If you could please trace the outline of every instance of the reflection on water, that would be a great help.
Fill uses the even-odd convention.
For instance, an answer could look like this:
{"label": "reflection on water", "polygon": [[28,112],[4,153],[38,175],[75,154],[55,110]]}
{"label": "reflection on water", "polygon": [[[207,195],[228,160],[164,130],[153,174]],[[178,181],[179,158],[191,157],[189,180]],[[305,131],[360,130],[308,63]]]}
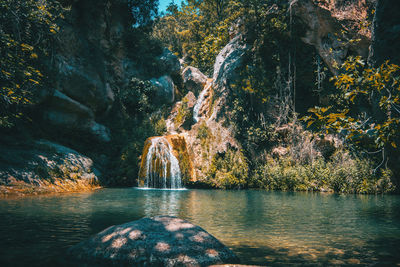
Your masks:
{"label": "reflection on water", "polygon": [[395,265],[400,263],[400,196],[375,196],[337,195],[310,193],[292,193],[253,191],[171,190],[104,189],[93,193],[83,193],[54,196],[31,197],[19,199],[0,200],[0,266],[15,265],[30,265],[59,264],[67,248],[111,225],[119,224],[138,219],[145,216],[170,215],[181,217],[201,226],[234,250],[245,264],[278,265],[282,266],[290,264],[321,265],[371,265],[378,264]]}
{"label": "reflection on water", "polygon": [[178,211],[182,208],[181,205],[183,203],[182,198],[185,196],[181,192],[181,190],[148,190],[143,194],[145,199],[144,208],[144,214],[148,217],[156,215],[172,215],[172,216],[176,215]]}

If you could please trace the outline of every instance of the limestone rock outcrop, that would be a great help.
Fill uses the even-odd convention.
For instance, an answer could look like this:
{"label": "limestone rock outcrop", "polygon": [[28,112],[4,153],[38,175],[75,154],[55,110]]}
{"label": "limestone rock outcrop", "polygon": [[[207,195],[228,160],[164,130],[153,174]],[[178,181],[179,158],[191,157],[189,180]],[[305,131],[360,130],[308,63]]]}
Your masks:
{"label": "limestone rock outcrop", "polygon": [[150,218],[143,218],[139,220],[120,225],[112,226],[73,247],[69,251],[70,259],[75,259],[78,264],[85,264],[85,266],[157,266],[208,266],[213,264],[232,263],[239,263],[238,259],[232,251],[203,229],[185,220],[169,216],[159,216]]}
{"label": "limestone rock outcrop", "polygon": [[219,93],[223,93],[225,91],[229,89],[232,84],[239,76],[239,68],[241,67],[242,59],[245,53],[248,49],[248,45],[245,43],[243,35],[239,34],[239,35],[232,39],[221,51],[218,55],[215,61],[214,67],[213,78],[213,86]]}
{"label": "limestone rock outcrop", "polygon": [[290,9],[291,15],[301,20],[307,27],[306,35],[301,39],[306,43],[315,47],[318,53],[333,74],[337,74],[337,69],[344,61],[348,54],[359,55],[366,59],[368,56],[369,48],[371,41],[371,34],[367,27],[360,27],[366,20],[368,15],[367,10],[372,6],[374,1],[361,0],[349,1],[341,1],[337,0],[333,1],[294,0],[293,0],[290,4]]}
{"label": "limestone rock outcrop", "polygon": [[207,81],[207,76],[206,76],[198,69],[194,67],[190,66],[187,66],[182,72],[182,77],[185,89],[194,92],[197,96],[199,93],[204,87]]}
{"label": "limestone rock outcrop", "polygon": [[203,96],[202,102],[199,108],[198,117],[198,121],[194,124],[190,130],[182,133],[186,140],[189,152],[193,161],[194,173],[193,180],[195,181],[204,177],[214,156],[218,153],[225,153],[229,147],[239,149],[240,145],[234,137],[234,131],[229,119],[229,107],[227,104],[227,99],[231,90],[231,86],[236,82],[239,77],[241,65],[244,56],[249,47],[245,42],[241,34],[231,40],[221,51],[217,57],[214,67],[213,79],[206,84],[199,96],[198,100]]}

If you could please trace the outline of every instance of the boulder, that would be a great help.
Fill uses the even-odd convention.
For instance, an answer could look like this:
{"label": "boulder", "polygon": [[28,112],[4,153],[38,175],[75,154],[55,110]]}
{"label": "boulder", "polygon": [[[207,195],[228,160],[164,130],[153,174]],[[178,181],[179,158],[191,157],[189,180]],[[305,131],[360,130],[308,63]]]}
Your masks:
{"label": "boulder", "polygon": [[25,143],[12,145],[1,145],[0,149],[2,152],[0,156],[0,184],[7,185],[11,185],[15,182],[18,181],[37,186],[41,186],[43,181],[55,179],[86,180],[89,182],[97,181],[100,174],[94,167],[92,159],[85,156],[72,149],[66,147],[46,140],[39,140],[29,144]]}
{"label": "boulder", "polygon": [[186,90],[191,91],[198,95],[199,93],[203,88],[207,82],[207,76],[206,76],[198,69],[194,67],[188,66],[183,70],[182,75],[183,83],[186,89]]}
{"label": "boulder", "polygon": [[165,76],[160,77],[158,78],[154,78],[150,80],[152,84],[156,86],[158,90],[157,91],[157,96],[159,99],[158,103],[159,102],[173,103],[175,99],[175,86],[170,76],[165,75]]}
{"label": "boulder", "polygon": [[91,108],[96,113],[103,113],[110,108],[114,100],[114,95],[110,87],[106,85],[106,84],[100,76],[100,74],[93,70],[91,66],[86,66],[82,63],[72,63],[60,59],[59,65],[58,84],[58,89],[73,99]]}
{"label": "boulder", "polygon": [[43,121],[48,126],[53,126],[51,130],[56,131],[61,133],[66,131],[69,132],[73,132],[77,135],[81,135],[83,134],[99,142],[109,142],[111,139],[109,130],[104,126],[95,122],[94,118],[95,118],[94,114],[91,109],[67,96],[56,89],[53,95],[48,101],[47,106],[43,111]]}
{"label": "boulder", "polygon": [[150,218],[146,218],[116,226],[112,226],[73,247],[69,251],[69,256],[79,264],[83,264],[86,266],[108,266],[110,265],[127,266],[208,266],[213,264],[232,263],[237,263],[239,260],[232,251],[203,229],[185,220],[169,216],[158,216]]}
{"label": "boulder", "polygon": [[180,72],[181,66],[181,64],[177,56],[172,53],[169,49],[165,48],[164,48],[163,52],[159,58],[158,57],[159,65],[160,65],[162,69],[162,73],[172,74],[176,74]]}

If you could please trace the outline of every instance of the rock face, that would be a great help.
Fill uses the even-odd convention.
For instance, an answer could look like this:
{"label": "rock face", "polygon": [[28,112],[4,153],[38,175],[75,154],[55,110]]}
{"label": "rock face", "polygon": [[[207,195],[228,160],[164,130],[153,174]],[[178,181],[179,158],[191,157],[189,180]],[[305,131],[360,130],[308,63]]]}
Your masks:
{"label": "rock face", "polygon": [[28,145],[26,144],[1,146],[0,165],[0,185],[12,185],[18,181],[37,186],[41,186],[46,179],[50,179],[58,178],[72,181],[85,180],[89,183],[96,182],[100,173],[94,168],[92,160],[76,151],[55,143],[50,142],[46,140],[40,140]]}
{"label": "rock face", "polygon": [[[125,84],[132,75],[132,70],[126,66],[131,65],[123,39],[123,32],[129,28],[129,11],[125,9],[127,4],[123,1],[118,1],[111,4],[106,1],[90,1],[73,1],[64,4],[71,6],[71,10],[67,13],[64,21],[60,21],[60,31],[57,48],[55,52],[53,65],[56,76],[56,92],[48,97],[42,105],[45,109],[43,113],[43,118],[48,130],[60,133],[73,131],[80,140],[84,136],[88,141],[103,142],[110,141],[109,130],[98,122],[100,117],[109,111],[114,101],[114,91],[116,84]],[[119,16],[112,16],[116,12]]]}
{"label": "rock face", "polygon": [[248,47],[244,41],[244,37],[240,34],[231,40],[221,51],[218,55],[215,62],[214,66],[213,81],[213,87],[217,89],[217,91],[221,93],[228,89],[233,82],[238,78],[239,74],[238,70],[241,66],[242,58],[248,49]]}
{"label": "rock face", "polygon": [[[146,54],[151,62],[152,70],[145,69],[147,65],[140,61],[141,55],[137,56],[139,49],[134,49],[137,37],[132,29],[132,14],[127,0],[110,1],[106,0],[61,0],[60,2],[67,10],[63,19],[59,19],[57,23],[60,27],[53,46],[51,55],[41,63],[52,68],[54,75],[51,80],[51,88],[47,88],[41,92],[37,105],[27,112],[31,112],[34,125],[39,127],[40,131],[33,131],[36,139],[41,139],[36,135],[73,148],[84,154],[95,158],[98,168],[106,170],[106,165],[112,161],[107,158],[111,152],[102,154],[101,150],[109,148],[113,133],[115,138],[118,129],[110,129],[107,127],[117,127],[112,120],[116,118],[121,104],[115,101],[115,95],[122,91],[131,89],[130,82],[134,77],[144,80],[154,77],[152,81],[158,89],[154,103],[173,103],[175,99],[175,87],[171,77],[179,77],[181,68],[178,58],[167,49],[160,50],[158,55],[153,51]],[[6,177],[11,176],[18,180],[29,182],[39,179],[40,175],[33,170],[27,175],[34,178],[27,178],[22,174],[27,172],[22,164],[15,169],[15,176],[6,165],[0,160],[0,171],[4,171]],[[46,164],[36,160],[35,152],[40,156],[42,152],[33,145],[35,149],[26,148],[34,165],[41,166]],[[61,166],[65,157],[63,153],[49,156],[52,161]],[[76,151],[72,153],[81,155]],[[3,161],[8,162],[8,158]]]}
{"label": "rock face", "polygon": [[193,119],[196,123],[197,122],[202,118],[207,118],[210,114],[212,112],[211,107],[212,109],[212,98],[214,93],[212,85],[212,79],[209,79],[200,93],[193,108]]}
{"label": "rock face", "polygon": [[198,113],[198,119],[191,129],[182,133],[186,140],[190,157],[193,160],[194,174],[192,181],[198,181],[204,177],[214,156],[218,153],[225,153],[229,147],[237,149],[241,146],[234,137],[234,132],[233,127],[229,121],[229,108],[227,104],[227,99],[231,90],[231,86],[238,79],[242,61],[245,54],[249,48],[244,41],[243,36],[239,35],[232,39],[222,50],[217,57],[214,68],[213,80],[207,83],[198,97],[197,101],[201,100]]}
{"label": "rock face", "polygon": [[400,1],[392,0],[378,0],[373,24],[372,41],[369,63],[372,65],[378,66],[390,58],[390,62],[399,65],[400,63],[400,55],[398,50],[400,46],[400,18],[399,14],[400,6]]}
{"label": "rock face", "polygon": [[146,218],[120,225],[110,227],[87,240],[80,243],[69,250],[69,254],[79,263],[91,266],[103,266],[114,265],[123,266],[127,265],[136,266],[208,266],[212,264],[231,263],[236,263],[239,261],[232,251],[200,227],[194,225],[187,221],[175,217],[167,216],[156,216],[158,217]]}
{"label": "rock face", "polygon": [[175,103],[166,121],[167,131],[170,133],[178,133],[190,129],[193,123],[193,110],[197,100],[193,92],[189,91],[182,100]]}
{"label": "rock face", "polygon": [[198,69],[194,67],[188,66],[183,70],[182,75],[183,82],[186,89],[186,90],[191,91],[198,95],[205,85],[207,81],[207,77]]}
{"label": "rock face", "polygon": [[50,101],[43,111],[43,119],[46,124],[54,127],[56,131],[67,131],[71,133],[84,134],[99,142],[108,142],[111,140],[109,129],[95,121],[95,116],[92,110],[62,93],[56,90],[52,96]]}
{"label": "rock face", "polygon": [[359,0],[345,1],[336,0],[332,1],[294,0],[290,3],[290,10],[291,14],[302,21],[308,28],[306,34],[302,39],[306,43],[314,46],[321,57],[327,65],[332,73],[337,74],[336,67],[341,65],[349,54],[359,55],[367,59],[370,43],[371,34],[367,27],[360,27],[366,20],[368,14],[367,10],[372,6],[374,1]]}

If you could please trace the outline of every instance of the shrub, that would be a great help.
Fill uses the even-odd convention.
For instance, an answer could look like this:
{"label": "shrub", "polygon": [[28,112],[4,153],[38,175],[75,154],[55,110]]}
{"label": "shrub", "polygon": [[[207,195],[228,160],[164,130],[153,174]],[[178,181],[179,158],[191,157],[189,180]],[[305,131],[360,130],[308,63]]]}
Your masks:
{"label": "shrub", "polygon": [[186,97],[182,99],[181,103],[178,108],[177,114],[174,120],[176,125],[182,125],[186,120],[191,118],[192,117],[192,113],[188,106],[188,101],[189,101]]}
{"label": "shrub", "polygon": [[207,182],[212,186],[217,188],[230,189],[239,189],[244,187],[247,185],[248,173],[249,170],[247,160],[241,151],[233,148],[228,148],[225,153],[217,153],[213,158],[209,169],[206,174],[206,178]]}
{"label": "shrub", "polygon": [[288,157],[278,159],[268,158],[266,163],[260,166],[256,169],[252,178],[252,186],[270,190],[295,191],[331,191],[339,193],[385,193],[394,191],[394,185],[390,182],[391,172],[388,170],[383,170],[380,174],[374,173],[374,166],[370,160],[358,158],[350,155],[348,152],[339,151],[333,156],[332,160],[326,161],[321,158],[307,164],[303,164]]}

